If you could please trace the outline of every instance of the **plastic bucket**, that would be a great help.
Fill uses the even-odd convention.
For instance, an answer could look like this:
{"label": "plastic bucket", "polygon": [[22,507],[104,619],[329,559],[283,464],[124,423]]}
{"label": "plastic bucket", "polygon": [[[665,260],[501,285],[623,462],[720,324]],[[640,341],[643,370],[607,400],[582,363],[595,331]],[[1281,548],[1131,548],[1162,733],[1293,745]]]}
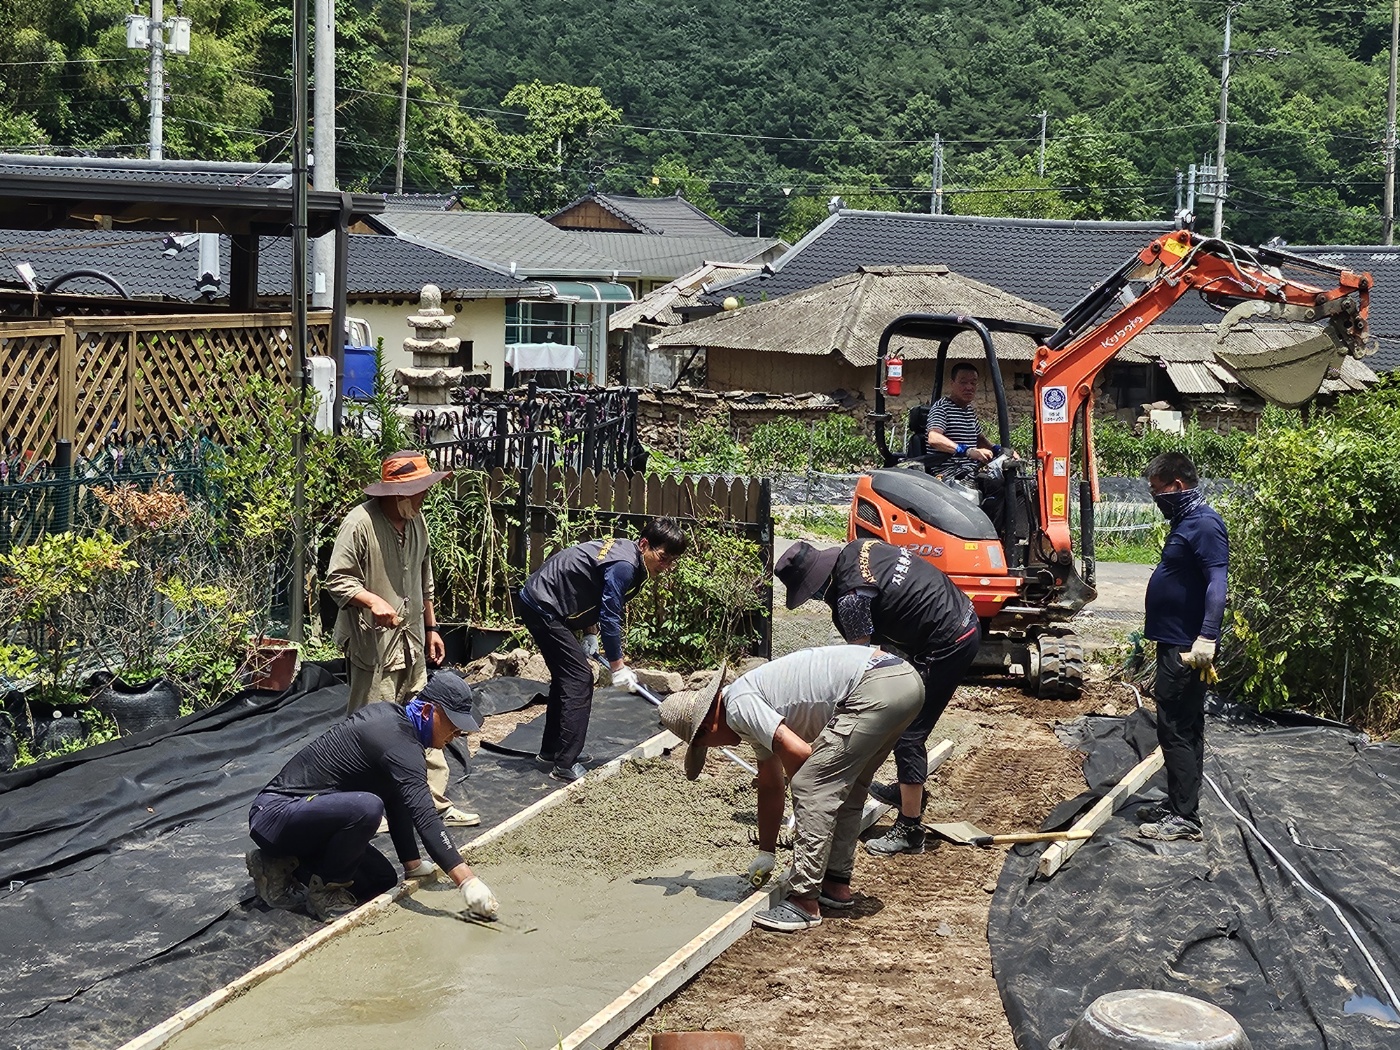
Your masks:
{"label": "plastic bucket", "polygon": [[1131,989],[1106,994],[1095,1000],[1065,1034],[1050,1041],[1050,1050],[1250,1050],[1250,1043],[1239,1023],[1223,1009],[1199,999],[1174,992],[1142,989]]}

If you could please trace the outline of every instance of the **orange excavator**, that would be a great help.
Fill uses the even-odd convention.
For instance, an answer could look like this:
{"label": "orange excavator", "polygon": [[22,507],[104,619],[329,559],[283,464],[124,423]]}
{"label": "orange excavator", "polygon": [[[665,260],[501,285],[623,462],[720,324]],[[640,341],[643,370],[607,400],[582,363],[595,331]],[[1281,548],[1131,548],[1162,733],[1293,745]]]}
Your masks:
{"label": "orange excavator", "polygon": [[[860,478],[849,510],[848,539],[872,538],[908,548],[948,574],[971,598],[983,625],[984,639],[976,669],[1022,676],[1026,690],[1043,698],[1075,699],[1083,687],[1083,653],[1071,621],[1095,596],[1094,511],[1098,490],[1092,428],[1093,386],[1100,369],[1190,290],[1224,313],[1219,338],[1247,318],[1323,324],[1315,336],[1283,349],[1242,355],[1219,349],[1216,357],[1239,381],[1272,403],[1297,407],[1315,395],[1327,371],[1347,355],[1361,357],[1372,351],[1366,325],[1371,277],[1270,248],[1253,249],[1181,230],[1157,238],[1066,314],[1059,328],[952,314],[904,314],[887,325],[879,342],[873,422],[884,467]],[[979,477],[976,487],[945,482],[917,468],[926,462],[921,410],[912,411],[909,444],[901,453],[888,448],[886,393],[896,393],[901,363],[888,352],[896,335],[938,341],[935,399],[939,398],[949,344],[961,332],[975,332],[983,346],[997,405],[1000,446],[1010,447],[1009,413],[991,333],[1014,333],[1035,339],[1033,445],[1024,461],[1004,455],[993,462],[999,477]],[[1070,486],[1078,473],[1078,540],[1071,533]],[[1322,287],[1296,275],[1326,279]]]}

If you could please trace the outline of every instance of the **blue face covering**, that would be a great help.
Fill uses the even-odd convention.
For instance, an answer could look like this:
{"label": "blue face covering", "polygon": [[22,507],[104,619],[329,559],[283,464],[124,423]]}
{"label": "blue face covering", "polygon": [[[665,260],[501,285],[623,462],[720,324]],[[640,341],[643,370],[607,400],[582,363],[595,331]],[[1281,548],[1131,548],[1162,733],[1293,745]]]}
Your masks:
{"label": "blue face covering", "polygon": [[432,747],[432,702],[419,699],[415,699],[406,704],[405,711],[416,732],[421,744],[425,747]]}
{"label": "blue face covering", "polygon": [[1202,501],[1203,495],[1197,487],[1185,490],[1164,492],[1153,496],[1154,502],[1163,515],[1175,526]]}

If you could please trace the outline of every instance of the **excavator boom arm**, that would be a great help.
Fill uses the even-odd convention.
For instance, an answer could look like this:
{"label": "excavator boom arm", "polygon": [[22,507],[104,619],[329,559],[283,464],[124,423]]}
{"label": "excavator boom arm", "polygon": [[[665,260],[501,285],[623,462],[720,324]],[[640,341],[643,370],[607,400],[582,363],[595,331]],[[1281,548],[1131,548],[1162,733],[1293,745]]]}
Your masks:
{"label": "excavator boom arm", "polygon": [[[1260,301],[1271,316],[1289,320],[1331,319],[1339,342],[1358,355],[1365,349],[1371,277],[1268,249],[1251,250],[1182,230],[1155,240],[1092,295],[1065,316],[1065,324],[1035,351],[1033,363],[1041,529],[1057,563],[1071,563],[1068,496],[1071,471],[1072,428],[1082,409],[1091,403],[1094,381],[1101,368],[1191,289],[1212,298]],[[1336,277],[1335,287],[1321,288],[1284,278],[1276,267],[1293,264]],[[1103,320],[1098,319],[1112,302],[1127,302]],[[1091,455],[1087,465],[1092,487],[1097,491]],[[1143,291],[1133,294],[1133,285],[1146,281]]]}

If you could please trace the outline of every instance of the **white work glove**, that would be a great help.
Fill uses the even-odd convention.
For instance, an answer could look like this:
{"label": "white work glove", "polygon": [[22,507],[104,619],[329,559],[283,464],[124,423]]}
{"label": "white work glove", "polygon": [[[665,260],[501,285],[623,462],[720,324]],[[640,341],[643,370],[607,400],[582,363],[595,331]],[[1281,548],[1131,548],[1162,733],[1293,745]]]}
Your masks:
{"label": "white work glove", "polygon": [[762,851],[749,864],[746,877],[750,885],[755,889],[761,888],[771,876],[776,864],[776,858],[774,852]]}
{"label": "white work glove", "polygon": [[1189,651],[1182,655],[1182,660],[1186,665],[1195,669],[1203,670],[1211,666],[1215,659],[1217,644],[1216,640],[1203,637],[1196,638]]}
{"label": "white work glove", "polygon": [[587,658],[592,659],[598,656],[600,649],[600,636],[596,633],[586,633],[582,636],[581,643],[584,654]]}
{"label": "white work glove", "polygon": [[494,920],[498,915],[499,903],[489,888],[479,877],[473,876],[460,886],[468,911],[471,916],[483,919]]}
{"label": "white work glove", "polygon": [[633,693],[637,692],[639,684],[636,676],[632,669],[624,664],[621,668],[612,671],[612,686],[628,690]]}

